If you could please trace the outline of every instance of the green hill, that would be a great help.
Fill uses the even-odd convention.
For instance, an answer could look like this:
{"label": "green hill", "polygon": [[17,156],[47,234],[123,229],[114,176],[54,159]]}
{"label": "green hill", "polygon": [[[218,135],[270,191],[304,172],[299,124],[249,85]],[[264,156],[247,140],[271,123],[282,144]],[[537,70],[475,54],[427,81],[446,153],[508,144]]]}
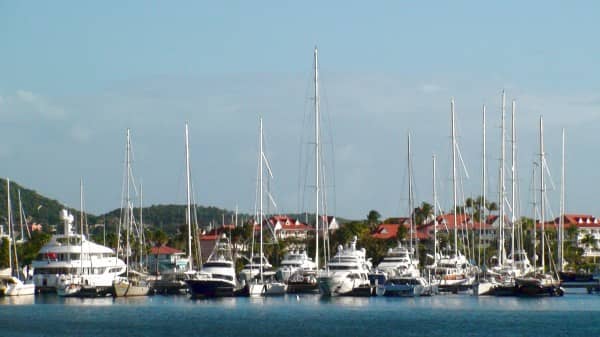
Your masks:
{"label": "green hill", "polygon": [[[19,192],[23,211],[26,216],[28,223],[37,223],[55,225],[60,224],[59,214],[60,210],[66,207],[58,201],[45,197],[33,190],[24,187],[16,183],[11,181],[10,185],[12,212],[15,223],[19,223]],[[6,223],[7,213],[7,184],[5,179],[0,179],[0,223]],[[71,208],[66,208],[75,215],[77,211]]]}

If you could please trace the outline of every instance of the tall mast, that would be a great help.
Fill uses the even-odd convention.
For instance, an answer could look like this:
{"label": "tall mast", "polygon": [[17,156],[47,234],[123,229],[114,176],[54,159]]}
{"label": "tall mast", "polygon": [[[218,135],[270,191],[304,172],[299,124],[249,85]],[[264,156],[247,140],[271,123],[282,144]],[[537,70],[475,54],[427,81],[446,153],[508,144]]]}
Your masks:
{"label": "tall mast", "polygon": [[189,270],[193,270],[192,244],[191,216],[191,196],[190,179],[191,181],[190,172],[189,147],[189,135],[188,124],[186,121],[185,126],[185,153],[186,175],[186,221],[188,228],[188,260]]}
{"label": "tall mast", "polygon": [[[18,192],[19,210],[19,221],[21,233],[21,237],[22,241],[24,239],[23,218],[23,212],[21,199],[20,190],[19,188],[17,191]],[[30,236],[29,229],[27,229],[28,235],[30,239]]]}
{"label": "tall mast", "polygon": [[259,218],[260,222],[260,267],[261,283],[264,283],[263,272],[263,222],[264,218],[263,209],[263,163],[264,159],[263,144],[263,126],[262,117],[260,117],[260,137],[259,141],[260,151],[259,177],[259,187],[260,209],[260,214]]}
{"label": "tall mast", "polygon": [[83,274],[83,222],[84,215],[83,210],[83,178],[80,178],[80,260],[80,273]]}
{"label": "tall mast", "polygon": [[505,127],[505,92],[503,89],[502,94],[501,123],[501,150],[499,186],[499,229],[498,252],[498,265],[501,266],[504,264],[504,239],[505,235],[504,231],[505,213],[504,203],[505,199],[505,161],[505,140],[506,134]]}
{"label": "tall mast", "polygon": [[542,272],[545,272],[545,214],[545,183],[544,179],[545,163],[544,142],[543,135],[543,119],[541,115],[539,124],[540,130],[539,129],[540,143],[540,187],[541,185],[540,192],[540,211],[541,233],[541,262]]}
{"label": "tall mast", "polygon": [[7,222],[9,241],[9,267],[11,271],[11,276],[13,275],[12,266],[12,256],[11,245],[14,241],[12,237],[12,223],[11,219],[12,215],[11,207],[10,192],[10,182],[9,178],[6,178],[7,190]]}
{"label": "tall mast", "polygon": [[316,269],[319,270],[319,237],[320,205],[320,125],[319,102],[318,72],[318,50],[315,46],[314,53],[314,99],[315,121],[315,168],[316,190],[316,205],[315,216],[316,244],[315,259]]}
{"label": "tall mast", "polygon": [[408,139],[407,144],[408,148],[407,153],[407,160],[408,170],[407,168],[408,176],[408,209],[410,217],[410,236],[409,245],[411,254],[414,254],[413,247],[413,243],[414,237],[413,228],[415,225],[415,220],[413,202],[412,196],[413,190],[412,182],[411,147],[411,137],[409,131],[408,135]]}
{"label": "tall mast", "polygon": [[512,265],[513,270],[515,266],[515,226],[517,219],[516,220],[517,209],[518,211],[516,200],[516,181],[517,177],[516,166],[516,125],[515,123],[516,119],[515,112],[516,104],[515,100],[512,100],[512,110],[511,119],[512,129],[511,134],[512,138],[511,169],[511,202],[512,206],[511,227],[512,231],[511,236],[511,243]]}
{"label": "tall mast", "polygon": [[140,268],[141,268],[143,261],[144,236],[143,214],[143,186],[140,180],[140,205],[139,209],[140,225],[140,235],[139,242],[140,240],[139,251],[139,264]]}
{"label": "tall mast", "polygon": [[126,225],[126,252],[125,250],[126,259],[127,277],[129,276],[129,272],[130,238],[131,214],[130,195],[130,185],[131,163],[130,153],[131,151],[130,130],[128,127],[127,132],[127,146],[126,157],[127,155],[126,164],[126,209],[125,213]]}
{"label": "tall mast", "polygon": [[434,265],[438,264],[437,263],[437,245],[438,247],[437,238],[437,200],[436,177],[436,158],[435,153],[432,157],[433,165],[432,163],[433,175],[433,205],[434,227]]}
{"label": "tall mast", "polygon": [[482,227],[487,224],[486,209],[486,146],[486,107],[487,106],[483,105],[482,112],[482,119],[483,123],[482,128],[483,128],[482,163],[482,200],[480,206],[480,218],[479,253],[478,260],[481,265],[481,250]]}
{"label": "tall mast", "polygon": [[558,236],[559,240],[558,249],[558,270],[563,272],[564,238],[564,228],[565,206],[565,201],[564,197],[565,193],[565,130],[563,127],[562,132],[562,145],[561,168],[561,181],[560,204],[560,218]]}
{"label": "tall mast", "polygon": [[454,251],[455,257],[458,257],[458,237],[457,230],[458,226],[457,221],[457,204],[456,167],[456,143],[455,120],[455,110],[454,97],[451,100],[451,115],[452,137],[452,172],[453,194],[453,210],[454,232]]}

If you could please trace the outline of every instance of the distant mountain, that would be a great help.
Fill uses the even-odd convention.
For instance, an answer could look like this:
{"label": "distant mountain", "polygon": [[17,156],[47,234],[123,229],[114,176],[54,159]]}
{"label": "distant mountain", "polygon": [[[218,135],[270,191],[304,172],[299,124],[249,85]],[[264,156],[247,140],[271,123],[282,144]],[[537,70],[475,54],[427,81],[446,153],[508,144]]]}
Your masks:
{"label": "distant mountain", "polygon": [[[19,200],[18,196],[20,191],[22,207],[28,223],[39,223],[44,225],[57,226],[61,224],[59,213],[62,209],[66,209],[73,214],[78,222],[79,210],[67,207],[58,201],[44,196],[33,190],[24,187],[17,183],[11,181],[11,198],[13,219],[15,223],[19,223]],[[185,205],[172,205],[154,205],[143,208],[143,222],[153,227],[161,229],[169,234],[175,233],[186,223],[185,219],[186,215]],[[224,222],[228,224],[233,223],[235,216],[235,212],[228,210],[210,206],[196,206],[196,219],[200,227],[217,226]],[[87,222],[91,225],[107,222],[106,231],[113,231],[119,222],[122,209],[115,209],[103,215],[86,214]],[[5,225],[7,216],[6,197],[6,180],[0,178],[0,223]],[[309,224],[314,223],[314,214],[302,214],[286,214]],[[238,223],[241,224],[250,219],[251,215],[242,213],[238,215]],[[134,208],[134,216],[139,219],[139,208]],[[342,218],[337,218],[338,223],[344,223],[350,221]],[[48,230],[49,226],[44,226],[44,230]]]}
{"label": "distant mountain", "polygon": [[[186,223],[186,205],[153,205],[149,207],[144,207],[142,214],[144,223],[163,230],[168,234],[177,232],[178,228]],[[196,220],[200,227],[209,227],[211,224],[215,226],[220,225],[223,221],[227,224],[231,224],[234,220],[235,216],[235,212],[211,206],[207,207],[199,205],[195,207],[196,213]],[[97,217],[99,222],[103,222],[104,217],[105,218],[109,228],[113,228],[119,221],[121,214],[121,209],[117,209]],[[245,214],[238,214],[238,222],[240,224],[249,219],[249,215]],[[134,208],[134,216],[139,219],[139,208]],[[192,217],[194,221],[194,213],[192,210]]]}
{"label": "distant mountain", "polygon": [[[16,183],[11,181],[10,186],[13,221],[19,223],[19,192],[20,194],[23,213],[26,215],[28,223],[33,223],[31,222],[46,224],[56,225],[60,223],[59,214],[60,210],[67,209],[75,215],[78,211],[66,207],[58,201],[44,196],[33,190],[24,187]],[[6,179],[0,179],[0,222],[5,224],[7,217],[7,184]]]}

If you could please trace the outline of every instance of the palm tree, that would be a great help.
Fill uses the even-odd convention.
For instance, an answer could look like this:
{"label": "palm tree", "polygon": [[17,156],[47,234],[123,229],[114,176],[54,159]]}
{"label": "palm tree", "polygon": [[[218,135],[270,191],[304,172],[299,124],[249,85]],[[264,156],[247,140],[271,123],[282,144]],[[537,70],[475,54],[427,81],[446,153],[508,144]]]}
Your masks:
{"label": "palm tree", "polygon": [[156,273],[159,274],[159,253],[160,247],[164,246],[168,241],[169,239],[168,235],[163,231],[160,229],[155,230],[157,231],[151,232],[150,232],[148,237],[151,242],[156,249],[155,260],[156,266]]}
{"label": "palm tree", "polygon": [[380,220],[381,216],[379,212],[375,210],[372,210],[368,213],[367,218],[367,223],[369,227],[372,230],[374,230],[379,223],[379,218]]}
{"label": "palm tree", "polygon": [[596,248],[597,242],[598,241],[595,236],[590,233],[586,233],[584,237],[581,239],[580,243],[593,250]]}
{"label": "palm tree", "polygon": [[429,216],[433,214],[433,205],[430,204],[426,202],[422,202],[420,206],[414,209],[414,213],[415,223],[417,226],[422,224],[427,220]]}

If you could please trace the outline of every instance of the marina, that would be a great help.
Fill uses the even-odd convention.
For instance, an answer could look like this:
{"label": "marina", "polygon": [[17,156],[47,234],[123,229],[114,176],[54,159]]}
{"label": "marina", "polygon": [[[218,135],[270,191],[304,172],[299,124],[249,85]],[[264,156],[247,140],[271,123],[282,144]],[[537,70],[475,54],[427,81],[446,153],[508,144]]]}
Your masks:
{"label": "marina", "polygon": [[600,330],[600,204],[597,197],[600,108],[600,44],[595,43],[600,26],[600,1],[583,3],[502,1],[418,2],[394,1],[209,2],[184,0],[180,2],[26,2],[10,0],[0,4],[2,55],[0,59],[0,332],[0,337],[76,336],[211,337],[335,337],[596,336]]}

